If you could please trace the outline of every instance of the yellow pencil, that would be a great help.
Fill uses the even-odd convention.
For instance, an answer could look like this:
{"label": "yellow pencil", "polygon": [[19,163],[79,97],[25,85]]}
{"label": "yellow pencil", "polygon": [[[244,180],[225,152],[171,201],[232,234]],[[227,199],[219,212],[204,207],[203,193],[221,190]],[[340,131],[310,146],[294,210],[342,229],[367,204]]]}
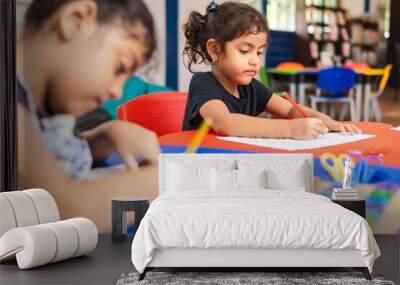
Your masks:
{"label": "yellow pencil", "polygon": [[195,134],[186,151],[186,153],[195,153],[197,149],[200,145],[208,132],[212,124],[212,120],[208,118],[204,119],[204,120]]}

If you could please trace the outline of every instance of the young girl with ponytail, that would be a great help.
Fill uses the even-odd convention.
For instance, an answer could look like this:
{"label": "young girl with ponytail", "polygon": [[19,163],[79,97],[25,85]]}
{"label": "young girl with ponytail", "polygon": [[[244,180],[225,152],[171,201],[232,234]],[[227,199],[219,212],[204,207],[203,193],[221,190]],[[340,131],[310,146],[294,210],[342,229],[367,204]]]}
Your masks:
{"label": "young girl with ponytail", "polygon": [[[192,65],[204,62],[211,63],[211,70],[207,72],[196,72],[192,77],[189,89],[189,95],[183,125],[183,130],[190,130],[197,129],[204,118],[212,118],[214,132],[232,136],[307,139],[311,139],[331,131],[359,133],[359,129],[354,124],[337,122],[326,115],[304,106],[300,106],[309,118],[304,118],[288,101],[273,93],[255,78],[260,69],[262,57],[267,48],[268,38],[268,27],[263,15],[249,5],[238,2],[225,2],[219,6],[213,0],[204,14],[194,11],[190,13],[188,20],[183,26],[186,41],[184,52],[188,60],[188,68],[192,73]],[[283,119],[269,119],[256,117],[265,110]]]}

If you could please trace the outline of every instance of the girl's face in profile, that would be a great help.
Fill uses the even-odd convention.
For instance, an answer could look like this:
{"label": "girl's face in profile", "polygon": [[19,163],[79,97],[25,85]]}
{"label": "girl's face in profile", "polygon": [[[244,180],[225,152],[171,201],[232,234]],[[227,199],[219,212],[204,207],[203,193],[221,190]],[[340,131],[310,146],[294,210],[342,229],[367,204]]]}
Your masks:
{"label": "girl's face in profile", "polygon": [[250,33],[239,37],[225,44],[225,52],[218,60],[216,64],[221,72],[231,81],[239,85],[245,85],[250,84],[251,80],[259,72],[261,64],[261,60],[266,48],[267,36],[266,32],[260,32],[258,33]]}
{"label": "girl's face in profile", "polygon": [[61,42],[59,46],[62,52],[52,70],[48,83],[48,103],[53,113],[69,113],[78,117],[96,108],[108,100],[119,98],[122,94],[122,89],[125,81],[133,75],[134,71],[145,63],[147,48],[144,38],[148,30],[138,21],[135,25],[129,27],[113,23],[109,24],[99,24],[95,23],[81,30],[72,40]]}

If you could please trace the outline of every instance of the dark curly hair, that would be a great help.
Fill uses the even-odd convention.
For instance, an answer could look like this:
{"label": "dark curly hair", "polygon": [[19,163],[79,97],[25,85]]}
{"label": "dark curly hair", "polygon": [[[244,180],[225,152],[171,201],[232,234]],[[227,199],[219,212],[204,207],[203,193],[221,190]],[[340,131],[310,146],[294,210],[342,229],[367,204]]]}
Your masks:
{"label": "dark curly hair", "polygon": [[206,42],[211,38],[215,39],[224,52],[225,43],[246,34],[263,32],[268,33],[268,26],[265,17],[259,12],[251,6],[247,4],[236,2],[226,2],[217,6],[217,8],[211,8],[211,5],[208,6],[204,15],[196,11],[192,11],[189,15],[187,22],[182,27],[186,40],[183,52],[187,57],[187,61],[186,65],[189,71],[193,72],[191,68],[193,63],[196,64],[206,62],[204,61],[213,62],[207,51]]}
{"label": "dark curly hair", "polygon": [[[148,30],[146,42],[149,48],[145,58],[149,59],[157,48],[157,44],[154,25],[153,18],[146,5],[142,0],[93,0],[97,6],[97,21],[100,23],[105,23],[110,22],[116,18],[121,19],[123,23],[133,25],[139,21]],[[25,15],[24,35],[34,32],[40,29],[48,18],[49,18],[59,9],[64,5],[75,0],[34,0],[29,6]]]}

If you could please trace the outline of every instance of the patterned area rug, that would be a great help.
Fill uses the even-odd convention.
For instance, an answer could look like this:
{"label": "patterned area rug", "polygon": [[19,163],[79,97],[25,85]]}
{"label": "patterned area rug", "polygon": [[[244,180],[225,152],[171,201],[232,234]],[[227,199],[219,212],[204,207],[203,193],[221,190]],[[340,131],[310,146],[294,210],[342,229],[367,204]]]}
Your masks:
{"label": "patterned area rug", "polygon": [[195,284],[231,285],[236,284],[240,285],[251,284],[284,285],[312,284],[337,285],[359,285],[357,284],[396,285],[392,281],[384,280],[382,276],[378,275],[372,275],[373,281],[366,280],[360,272],[148,272],[144,280],[138,281],[139,273],[134,273],[122,274],[116,285],[151,284],[155,284],[159,285],[168,284],[174,285]]}

